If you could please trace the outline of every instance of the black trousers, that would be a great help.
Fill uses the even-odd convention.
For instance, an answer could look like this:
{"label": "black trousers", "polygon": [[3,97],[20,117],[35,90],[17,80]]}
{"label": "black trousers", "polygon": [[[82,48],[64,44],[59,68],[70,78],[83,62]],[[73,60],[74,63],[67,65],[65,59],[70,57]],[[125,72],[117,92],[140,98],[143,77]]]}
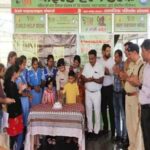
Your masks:
{"label": "black trousers", "polygon": [[143,133],[144,144],[145,150],[150,150],[150,106],[144,107],[141,106],[141,125]]}
{"label": "black trousers", "polygon": [[123,106],[125,112],[125,104],[126,106],[125,101],[125,96],[126,94],[124,89],[122,95],[123,96],[122,101],[123,99]]}
{"label": "black trousers", "polygon": [[107,111],[107,107],[109,110],[110,122],[111,132],[111,136],[114,136],[115,134],[115,128],[114,115],[113,100],[113,85],[109,85],[111,86],[103,86],[101,90],[102,99],[101,104],[101,108],[103,123],[103,130],[108,130],[108,120]]}
{"label": "black trousers", "polygon": [[17,136],[10,136],[10,150],[13,150],[14,145],[17,140]]}

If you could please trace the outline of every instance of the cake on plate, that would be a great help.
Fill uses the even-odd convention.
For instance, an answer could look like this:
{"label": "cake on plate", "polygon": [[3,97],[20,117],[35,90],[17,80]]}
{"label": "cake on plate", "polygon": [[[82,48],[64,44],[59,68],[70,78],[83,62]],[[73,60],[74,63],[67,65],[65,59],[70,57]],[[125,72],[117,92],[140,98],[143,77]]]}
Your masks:
{"label": "cake on plate", "polygon": [[62,109],[62,104],[59,102],[55,102],[52,108],[55,109]]}

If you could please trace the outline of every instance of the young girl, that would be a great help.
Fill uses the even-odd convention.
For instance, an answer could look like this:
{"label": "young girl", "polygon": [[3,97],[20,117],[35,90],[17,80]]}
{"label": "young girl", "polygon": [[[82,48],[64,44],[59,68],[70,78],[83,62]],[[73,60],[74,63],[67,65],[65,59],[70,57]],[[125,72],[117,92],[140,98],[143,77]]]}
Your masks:
{"label": "young girl", "polygon": [[64,87],[64,86],[67,82],[68,78],[68,72],[66,67],[65,64],[64,58],[60,58],[57,63],[58,71],[56,77],[56,85],[57,89],[58,99],[62,98],[61,97],[61,92],[63,91]]}
{"label": "young girl", "polygon": [[15,51],[11,51],[8,55],[7,62],[7,68],[11,66],[12,65],[14,65],[17,57],[17,55]]}
{"label": "young girl", "polygon": [[24,138],[23,141],[25,138],[26,132],[28,119],[29,111],[29,104],[31,96],[30,91],[28,88],[27,83],[27,74],[28,70],[24,67],[26,67],[26,57],[22,55],[21,57],[20,55],[20,57],[16,59],[16,65],[20,66],[19,67],[20,74],[16,81],[17,86],[19,91],[22,90],[23,86],[24,88],[25,89],[21,92],[19,92],[21,101],[23,116],[24,129],[24,133],[23,134]]}
{"label": "young girl", "polygon": [[38,66],[38,59],[34,57],[32,59],[32,68],[33,69],[29,70],[28,75],[28,83],[30,86],[32,90],[31,89],[32,99],[31,106],[37,105],[41,103],[42,95],[42,91],[41,84],[42,86],[42,81],[45,80],[42,69],[41,70]]}
{"label": "young girl", "polygon": [[22,138],[23,138],[22,134],[24,126],[23,125],[22,109],[21,105],[20,96],[18,92],[18,89],[16,83],[16,79],[18,78],[19,74],[19,67],[14,65],[12,65],[12,66],[8,68],[5,75],[4,84],[4,90],[6,94],[6,96],[10,98],[14,98],[15,99],[15,103],[11,104],[8,105],[7,109],[9,114],[9,118],[8,120],[9,128],[8,126],[7,131],[10,136],[10,149],[12,150],[16,142],[17,146],[16,150],[20,150],[21,147],[23,143],[22,142]]}
{"label": "young girl", "polygon": [[22,57],[17,58],[16,63],[17,66],[18,64],[19,68],[20,74],[16,81],[19,91],[20,91],[21,88],[22,90],[23,85],[25,89],[24,89],[22,93],[20,93],[21,97],[21,102],[22,106],[23,114],[24,125],[27,126],[27,120],[29,112],[29,92],[27,92],[27,69],[25,68],[26,66],[26,57],[24,56],[20,56]]}
{"label": "young girl", "polygon": [[47,87],[44,91],[42,101],[43,104],[54,104],[55,99],[56,95],[56,92],[54,86],[54,80],[51,78],[50,77],[47,81],[46,85]]}
{"label": "young girl", "polygon": [[[46,87],[43,94],[42,100],[42,104],[48,104],[53,105],[55,102],[56,95],[55,80],[53,78],[49,77],[46,82]],[[55,137],[49,136],[46,137],[48,144],[52,145],[55,145],[56,143]],[[45,137],[44,138],[45,140]]]}
{"label": "young girl", "polygon": [[49,78],[53,78],[55,84],[54,85],[56,89],[56,79],[57,69],[54,65],[55,60],[54,62],[54,56],[52,55],[48,55],[47,60],[47,64],[45,68],[44,69],[44,75],[47,82]]}

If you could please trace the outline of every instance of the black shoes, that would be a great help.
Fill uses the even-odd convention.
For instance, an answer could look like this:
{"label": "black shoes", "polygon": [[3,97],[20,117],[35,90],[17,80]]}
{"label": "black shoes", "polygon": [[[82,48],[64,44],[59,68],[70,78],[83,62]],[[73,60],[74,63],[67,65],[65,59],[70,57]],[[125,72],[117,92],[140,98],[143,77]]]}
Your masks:
{"label": "black shoes", "polygon": [[122,139],[117,145],[118,148],[125,149],[125,150],[128,149],[129,145],[129,143],[128,139]]}
{"label": "black shoes", "polygon": [[86,133],[86,136],[87,140],[92,140],[96,141],[98,137],[98,134],[92,133],[93,132],[90,132]]}
{"label": "black shoes", "polygon": [[119,136],[115,136],[111,137],[112,142],[116,144],[120,142],[121,142],[122,138]]}
{"label": "black shoes", "polygon": [[107,130],[102,130],[100,131],[99,131],[98,135],[101,136],[108,135],[109,131]]}

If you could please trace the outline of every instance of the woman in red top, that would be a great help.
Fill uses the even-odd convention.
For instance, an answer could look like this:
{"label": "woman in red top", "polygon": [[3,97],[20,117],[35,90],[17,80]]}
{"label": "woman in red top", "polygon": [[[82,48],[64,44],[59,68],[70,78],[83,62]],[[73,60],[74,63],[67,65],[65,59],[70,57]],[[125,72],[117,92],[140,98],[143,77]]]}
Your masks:
{"label": "woman in red top", "polygon": [[10,149],[12,150],[14,146],[15,142],[17,144],[17,148],[14,150],[20,150],[21,146],[23,145],[22,140],[22,135],[24,126],[23,126],[22,109],[21,105],[20,96],[18,92],[18,88],[17,87],[16,82],[15,82],[19,75],[19,66],[12,65],[12,66],[8,68],[5,75],[4,84],[4,90],[8,98],[13,98],[15,99],[15,103],[10,104],[7,106],[8,114],[9,112],[9,117],[8,121],[9,127],[7,128],[7,132],[10,136]]}

